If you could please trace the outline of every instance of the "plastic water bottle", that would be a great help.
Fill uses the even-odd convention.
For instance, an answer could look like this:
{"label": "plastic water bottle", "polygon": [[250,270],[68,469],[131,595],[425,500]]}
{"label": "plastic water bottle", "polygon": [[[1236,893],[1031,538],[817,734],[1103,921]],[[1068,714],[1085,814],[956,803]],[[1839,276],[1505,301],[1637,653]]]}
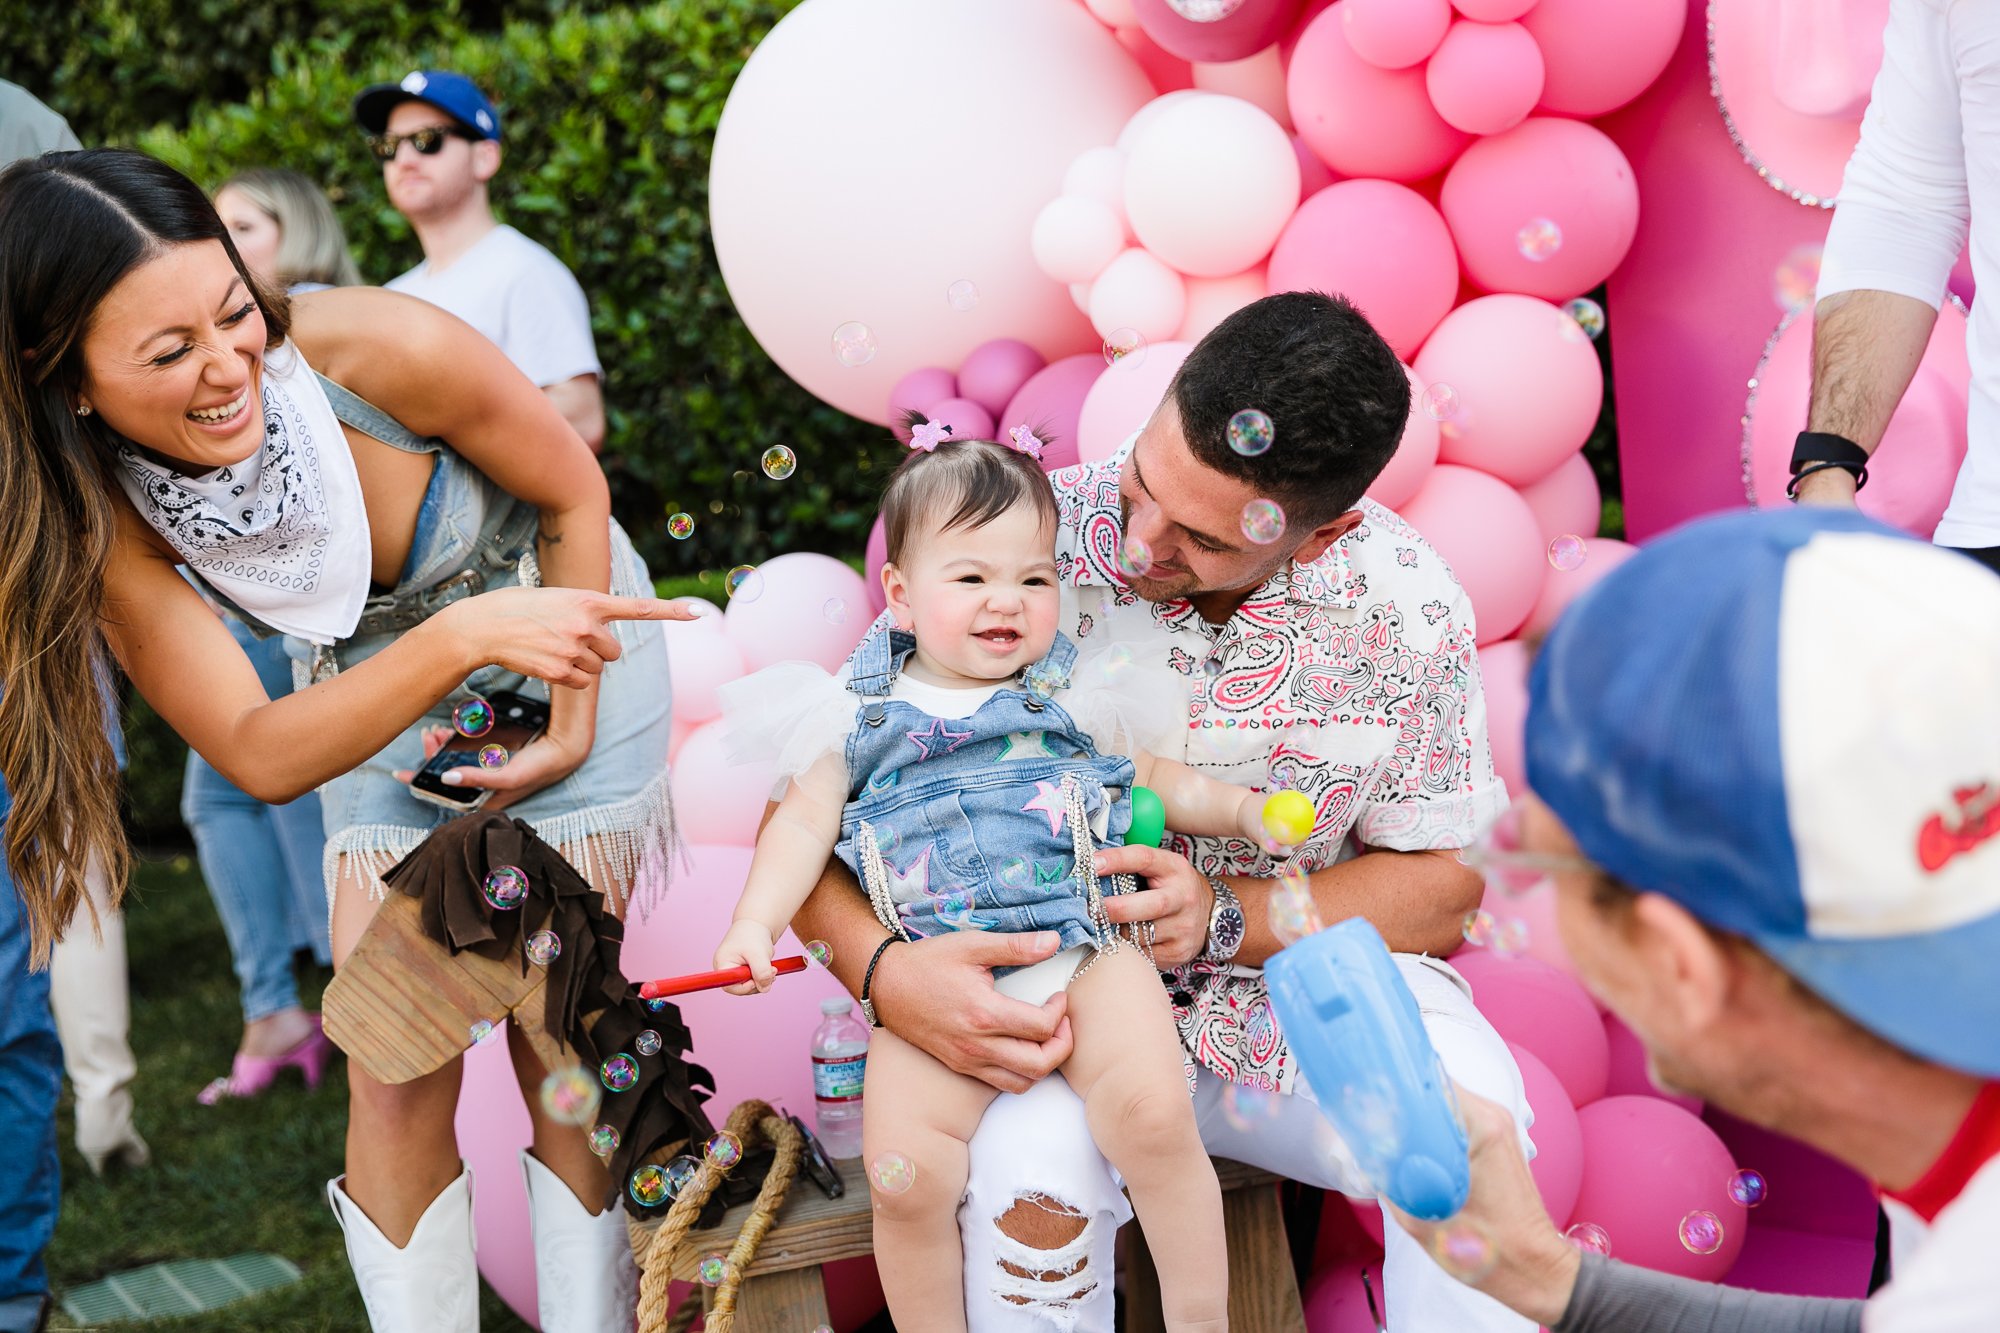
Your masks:
{"label": "plastic water bottle", "polygon": [[844,997],[821,1001],[823,1020],[812,1036],[811,1051],[818,1136],[828,1156],[835,1158],[857,1158],[862,1150],[863,1086],[870,1030],[852,1014],[853,1001]]}

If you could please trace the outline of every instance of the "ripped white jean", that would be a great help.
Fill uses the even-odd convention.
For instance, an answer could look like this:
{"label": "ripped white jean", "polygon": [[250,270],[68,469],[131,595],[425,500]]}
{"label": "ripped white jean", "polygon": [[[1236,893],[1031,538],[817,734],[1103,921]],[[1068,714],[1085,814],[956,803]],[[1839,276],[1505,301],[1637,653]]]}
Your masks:
{"label": "ripped white jean", "polygon": [[[1052,1329],[1064,1333],[1112,1333],[1114,1302],[1111,1280],[1116,1229],[1132,1216],[1115,1174],[1091,1141],[1082,1103],[1058,1074],[1022,1094],[997,1096],[972,1142],[967,1193],[959,1214],[964,1246],[968,1333],[1020,1333]],[[1202,1069],[1194,1097],[1203,1142],[1213,1155],[1238,1160],[1314,1186],[1362,1196],[1369,1192],[1349,1172],[1337,1141],[1307,1092],[1275,1099],[1275,1109],[1252,1126],[1237,1127],[1223,1113],[1224,1080]],[[1413,955],[1395,957],[1418,1002],[1428,1034],[1450,1076],[1471,1090],[1515,1111],[1525,1142],[1532,1119],[1516,1064],[1499,1036],[1473,1006],[1468,987],[1446,963]],[[1413,1333],[1531,1333],[1535,1325],[1455,1281],[1399,1226],[1386,1227],[1383,1287],[1388,1327]],[[1002,1234],[994,1223],[1021,1199],[1044,1200],[1084,1217],[1083,1234],[1061,1251],[1036,1251]],[[1072,1277],[1049,1283],[1007,1274],[1003,1262],[1036,1273],[1071,1273]]]}

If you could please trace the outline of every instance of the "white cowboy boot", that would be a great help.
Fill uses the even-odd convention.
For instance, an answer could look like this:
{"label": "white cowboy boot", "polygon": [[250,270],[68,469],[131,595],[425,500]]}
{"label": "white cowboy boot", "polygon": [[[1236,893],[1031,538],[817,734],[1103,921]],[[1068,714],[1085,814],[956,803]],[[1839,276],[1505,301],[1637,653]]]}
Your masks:
{"label": "white cowboy boot", "polygon": [[425,1208],[406,1247],[396,1248],[343,1190],[344,1175],[328,1182],[327,1195],[344,1234],[348,1257],[374,1333],[477,1333],[479,1326],[478,1297],[479,1278],[474,1255],[471,1172],[464,1171]]}
{"label": "white cowboy boot", "polygon": [[130,1085],[137,1071],[129,1041],[129,1008],[125,927],[122,914],[111,907],[109,884],[94,866],[85,883],[97,909],[97,932],[93,932],[87,909],[81,909],[51,958],[51,1003],[67,1071],[75,1091],[76,1145],[93,1173],[101,1176],[107,1164],[116,1161],[130,1167],[145,1166],[151,1158],[148,1146],[133,1125],[133,1102]]}
{"label": "white cowboy boot", "polygon": [[525,1150],[521,1155],[533,1230],[540,1325],[543,1333],[629,1333],[634,1328],[639,1277],[631,1252],[623,1211],[614,1205],[593,1216],[562,1180]]}

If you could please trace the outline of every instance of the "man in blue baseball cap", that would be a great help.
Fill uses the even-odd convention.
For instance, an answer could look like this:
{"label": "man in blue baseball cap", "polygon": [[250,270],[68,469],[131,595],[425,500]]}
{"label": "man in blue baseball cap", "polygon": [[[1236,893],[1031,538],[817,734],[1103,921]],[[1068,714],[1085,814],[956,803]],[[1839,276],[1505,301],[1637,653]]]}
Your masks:
{"label": "man in blue baseball cap", "polygon": [[1891,1220],[1893,1280],[1866,1302],[1762,1295],[1665,1276],[1572,1248],[1543,1212],[1506,1113],[1472,1099],[1475,1188],[1466,1212],[1496,1240],[1498,1264],[1475,1285],[1558,1333],[1868,1329],[1868,1333],[1949,1333],[2000,1328],[2000,691],[2000,580],[1977,563],[1839,510],[1735,514],[1692,524],[1648,546],[1579,601],[1550,634],[1532,671],[1521,852],[1488,854],[1552,872],[1563,938],[1582,978],[1645,1042],[1655,1080],[1819,1147],[1875,1181]]}
{"label": "man in blue baseball cap", "polygon": [[390,203],[410,221],[425,254],[424,262],[385,285],[424,298],[458,316],[492,340],[545,392],[593,451],[600,449],[606,425],[586,295],[567,267],[548,249],[494,218],[488,189],[502,162],[500,112],[465,75],[443,70],[417,70],[396,82],[371,85],[355,97],[354,113],[382,167]]}

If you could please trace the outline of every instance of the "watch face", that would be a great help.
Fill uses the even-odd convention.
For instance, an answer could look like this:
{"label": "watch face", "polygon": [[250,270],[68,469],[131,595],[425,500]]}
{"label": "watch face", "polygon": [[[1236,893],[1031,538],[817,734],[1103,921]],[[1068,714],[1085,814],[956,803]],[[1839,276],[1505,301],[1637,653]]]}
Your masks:
{"label": "watch face", "polygon": [[1243,941],[1246,924],[1244,914],[1238,905],[1231,903],[1222,906],[1215,912],[1210,924],[1210,952],[1219,958],[1226,959],[1233,956]]}

